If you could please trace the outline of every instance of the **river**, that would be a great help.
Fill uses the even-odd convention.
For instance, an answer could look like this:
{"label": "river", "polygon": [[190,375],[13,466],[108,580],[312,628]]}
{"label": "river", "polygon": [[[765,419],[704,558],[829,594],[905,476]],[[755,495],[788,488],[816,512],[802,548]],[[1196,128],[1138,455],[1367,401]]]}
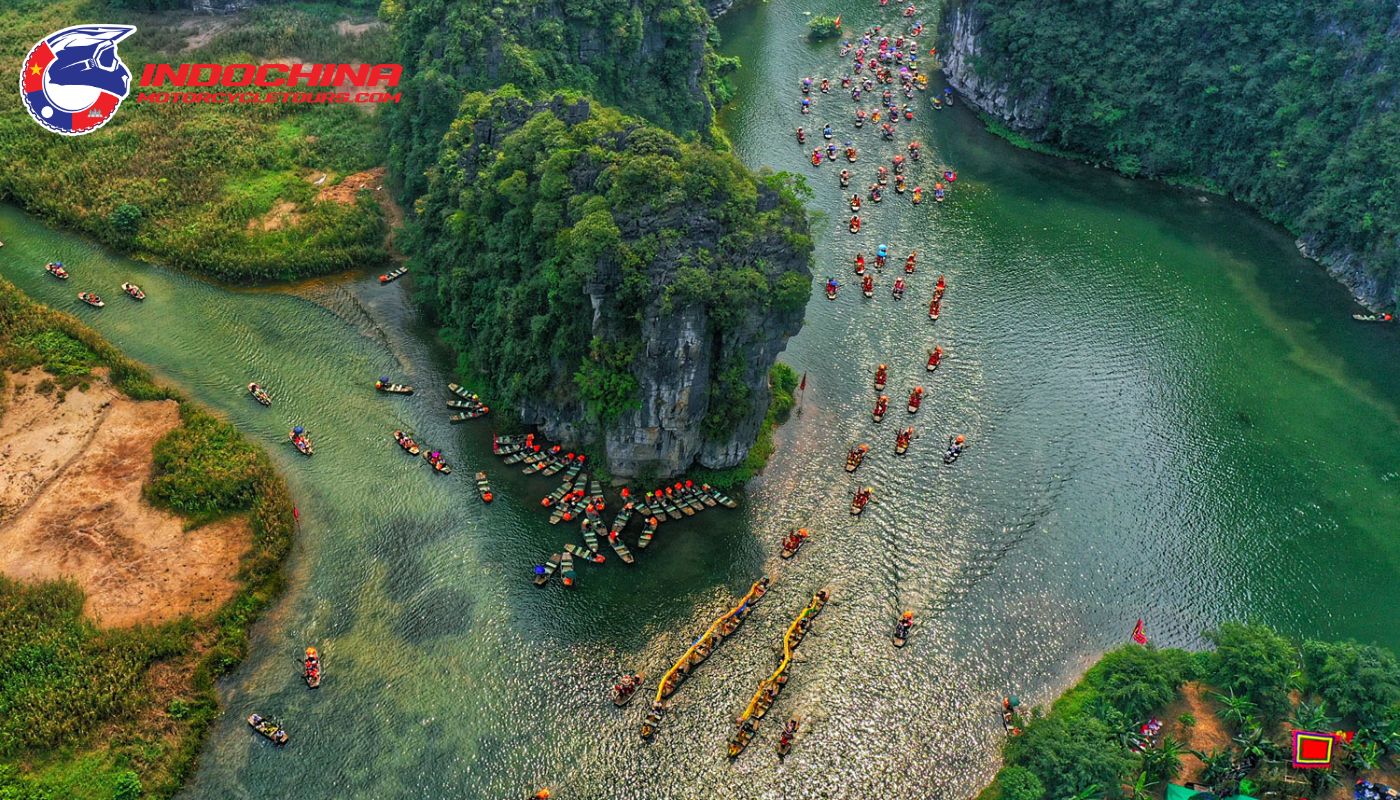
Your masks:
{"label": "river", "polygon": [[[232,290],[113,255],[7,207],[0,208],[3,274],[38,300],[79,315],[128,353],[265,443],[289,479],[303,516],[289,593],[255,632],[249,659],[223,684],[228,714],[216,724],[185,797],[514,798],[547,784],[562,798],[833,797],[968,798],[991,774],[1001,733],[992,705],[1007,689],[1043,703],[1143,617],[1155,642],[1193,647],[1216,621],[1252,617],[1299,635],[1350,637],[1400,647],[1392,611],[1400,602],[1400,466],[1398,332],[1351,322],[1346,292],[1295,253],[1287,236],[1234,204],[1016,150],[987,134],[965,109],[919,110],[925,163],[955,165],[960,177],[947,203],[914,207],[892,193],[852,238],[832,167],[810,168],[790,133],[802,122],[847,124],[851,101],[835,92],[805,121],[794,110],[802,75],[838,75],[835,45],[808,46],[801,2],[743,4],[722,19],[726,51],[743,57],[738,100],[722,118],[745,162],[808,174],[819,219],[815,273],[851,284],[831,303],[815,287],[805,326],[782,358],[809,377],[801,413],[779,432],[781,450],[736,510],[665,525],[634,567],[582,565],[577,590],[529,586],[530,567],[565,539],[536,504],[554,483],[505,468],[488,454],[490,419],[450,428],[442,403],[450,362],[397,284],[381,288],[365,273],[275,290]],[[606,685],[628,667],[656,676],[761,573],[775,577],[769,597],[679,692],[654,744],[637,739],[645,701],[619,712],[606,700]],[[776,661],[783,628],[820,586],[834,596],[799,652],[791,681],[751,749],[732,765],[723,754],[729,723]],[[848,268],[856,243],[921,254],[907,299],[862,298]],[[877,504],[857,523],[845,511],[856,484],[841,468],[848,442],[874,445],[859,480],[877,488]],[[444,449],[456,472],[437,477],[391,442],[399,426]],[[888,362],[893,410],[882,427],[870,422],[870,367]],[[275,751],[241,721],[253,710],[286,721],[294,744]],[[307,643],[322,648],[327,680],[316,693],[301,684],[294,658]],[[776,559],[778,533],[795,524],[814,529],[813,541],[790,563]],[[795,714],[807,720],[791,757],[779,764],[772,750],[781,721]],[[889,647],[890,626],[901,608],[915,609],[920,624],[903,652]],[[949,276],[942,320],[932,325],[923,312],[936,273]],[[419,386],[414,398],[379,397],[370,386],[379,373]],[[295,457],[284,438],[294,422],[311,429],[317,457]],[[835,2],[853,32],[877,17],[870,3]],[[941,441],[964,432],[973,445],[955,466],[941,464]],[[499,499],[483,507],[470,484],[476,468],[491,473]],[[903,460],[891,453],[895,428],[912,423],[921,435]],[[252,403],[241,387],[262,380],[278,400],[269,410]],[[910,419],[901,400],[915,382],[930,390],[922,410]],[[82,307],[72,294],[87,287],[111,296],[101,312]],[[75,277],[62,285],[41,272],[46,260],[64,260]],[[942,369],[927,376],[923,354],[936,341],[948,352]],[[865,128],[858,176],[874,169],[875,135]],[[136,306],[117,292],[123,279],[142,284],[150,299]]]}

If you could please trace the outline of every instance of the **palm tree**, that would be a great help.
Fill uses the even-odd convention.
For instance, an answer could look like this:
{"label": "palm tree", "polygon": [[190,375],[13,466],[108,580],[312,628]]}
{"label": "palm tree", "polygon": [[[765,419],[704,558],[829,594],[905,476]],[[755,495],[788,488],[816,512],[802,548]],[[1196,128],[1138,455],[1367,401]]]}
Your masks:
{"label": "palm tree", "polygon": [[1097,800],[1101,795],[1102,791],[1101,786],[1097,784],[1093,784],[1066,798],[1063,800]]}
{"label": "palm tree", "polygon": [[1301,701],[1290,719],[1296,729],[1311,731],[1329,731],[1337,720],[1326,712],[1326,701],[1323,699],[1314,704]]}
{"label": "palm tree", "polygon": [[1253,718],[1257,705],[1247,697],[1235,695],[1232,688],[1228,694],[1215,693],[1214,698],[1225,707],[1220,715],[1222,719],[1228,722],[1234,722],[1238,727],[1242,727]]}
{"label": "palm tree", "polygon": [[1171,736],[1164,736],[1159,747],[1150,748],[1142,753],[1142,763],[1144,775],[1150,776],[1154,783],[1161,780],[1169,780],[1177,775],[1181,768],[1181,756],[1184,751],[1180,742]]}

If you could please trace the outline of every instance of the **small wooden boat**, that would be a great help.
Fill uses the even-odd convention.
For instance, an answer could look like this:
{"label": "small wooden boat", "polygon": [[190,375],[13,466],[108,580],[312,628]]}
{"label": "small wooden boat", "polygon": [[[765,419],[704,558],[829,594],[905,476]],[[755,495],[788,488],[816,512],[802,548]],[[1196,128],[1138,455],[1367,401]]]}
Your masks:
{"label": "small wooden boat", "polygon": [[478,471],[475,475],[475,484],[478,491],[479,495],[484,503],[491,503],[494,497],[487,475],[484,471]]}
{"label": "small wooden boat", "polygon": [[593,520],[585,518],[580,524],[584,540],[590,551],[597,553],[600,551],[600,543],[597,536],[596,524]]}
{"label": "small wooden boat", "polygon": [[452,470],[445,460],[440,451],[423,451],[422,456],[432,467],[437,472],[441,474],[450,474]]}
{"label": "small wooden boat", "polygon": [[480,402],[480,398],[475,394],[466,389],[466,388],[455,383],[450,383],[448,386],[449,391],[462,399],[476,402]]}
{"label": "small wooden boat", "polygon": [[251,714],[247,719],[249,725],[255,730],[273,742],[276,746],[282,746],[288,743],[289,735],[279,725],[256,714]]}
{"label": "small wooden boat", "polygon": [[572,482],[566,479],[548,495],[540,500],[541,505],[548,508],[553,507],[562,501],[565,495],[572,491]]}
{"label": "small wooden boat", "polygon": [[791,533],[783,540],[780,558],[785,559],[790,559],[797,553],[810,536],[809,532],[804,528],[789,532]]}
{"label": "small wooden boat", "polygon": [[750,719],[743,719],[738,725],[735,731],[731,736],[727,745],[727,754],[730,759],[736,759],[746,748],[756,732],[756,727]]}
{"label": "small wooden boat", "polygon": [[955,438],[950,437],[947,450],[944,455],[943,460],[946,466],[954,463],[965,449],[965,439],[962,435]]}
{"label": "small wooden boat", "polygon": [[390,283],[401,277],[409,271],[409,267],[403,266],[389,272],[385,274],[381,274],[378,279],[381,285]]}
{"label": "small wooden boat", "polygon": [[401,430],[396,430],[394,433],[395,440],[403,450],[412,455],[419,455],[421,450],[415,441]]}
{"label": "small wooden boat", "polygon": [[101,308],[105,306],[105,302],[97,295],[91,292],[80,292],[76,295],[81,301],[95,308]]}
{"label": "small wooden boat", "polygon": [[856,471],[862,463],[870,448],[869,444],[861,443],[848,451],[845,467],[847,472],[852,473]]}
{"label": "small wooden boat", "polygon": [[134,299],[140,301],[144,300],[146,296],[143,290],[138,286],[132,283],[127,282],[121,284],[121,289],[127,294]]}
{"label": "small wooden boat", "polygon": [[850,508],[850,512],[852,516],[858,516],[862,514],[865,508],[873,497],[873,489],[870,487],[866,487],[857,491],[854,496]]}
{"label": "small wooden boat", "polygon": [[455,424],[478,418],[483,416],[489,412],[489,409],[483,406],[475,410],[462,412],[449,417],[449,422]]}
{"label": "small wooden boat", "polygon": [[578,454],[565,472],[565,480],[574,481],[578,478],[586,460],[586,456],[582,454]]}
{"label": "small wooden boat", "polygon": [[610,534],[620,535],[624,531],[630,520],[634,512],[634,506],[631,502],[624,504],[622,509],[615,518],[609,529]]}
{"label": "small wooden boat", "polygon": [[521,470],[522,474],[532,475],[537,474],[542,474],[552,466],[561,460],[556,453],[551,452],[547,454],[541,459],[531,461]]}
{"label": "small wooden boat", "polygon": [[887,410],[888,400],[888,396],[882,395],[878,398],[872,413],[873,422],[880,423],[883,419]]}
{"label": "small wooden boat", "polygon": [[60,280],[67,280],[69,275],[63,266],[61,262],[50,262],[45,265],[45,271],[54,277]]}
{"label": "small wooden boat", "polygon": [[684,487],[674,488],[669,490],[671,499],[684,516],[692,516],[696,513],[696,509],[692,507],[689,500],[686,496]]}
{"label": "small wooden boat", "polygon": [[537,587],[544,587],[559,568],[562,556],[558,553],[553,553],[545,564],[537,565],[534,570],[533,584]]}
{"label": "small wooden boat", "polygon": [[621,536],[616,534],[610,534],[608,538],[610,544],[621,560],[627,564],[635,564],[635,559],[623,541]]}
{"label": "small wooden boat", "polygon": [[507,455],[503,458],[503,464],[510,465],[522,462],[527,458],[539,452],[539,445],[529,445]]}
{"label": "small wooden boat", "polygon": [[789,721],[780,737],[776,747],[776,751],[780,759],[785,758],[790,752],[800,723],[798,718],[794,717]]}
{"label": "small wooden boat", "polygon": [[604,507],[604,497],[602,487],[600,482],[595,475],[589,481],[589,500],[600,509]]}
{"label": "small wooden boat", "polygon": [[664,493],[658,494],[663,508],[668,516],[673,520],[681,520],[683,516],[670,498],[671,490],[667,489]]}
{"label": "small wooden boat", "polygon": [[472,401],[450,400],[444,404],[450,409],[464,411],[474,411],[484,407],[478,402]]}
{"label": "small wooden boat", "polygon": [[568,453],[562,458],[557,458],[547,467],[540,473],[545,476],[552,476],[557,474],[573,463],[576,456],[572,453]]}
{"label": "small wooden boat", "polygon": [[612,700],[615,706],[620,708],[628,705],[637,694],[643,682],[643,676],[637,673],[632,673],[625,676],[612,688]]}
{"label": "small wooden boat", "polygon": [[659,519],[655,516],[649,516],[646,521],[642,532],[639,538],[638,545],[639,550],[646,549],[649,545],[659,525]]}
{"label": "small wooden boat", "polygon": [[913,611],[905,611],[900,620],[897,622],[893,637],[893,645],[898,648],[902,648],[905,644],[908,636],[914,624]]}
{"label": "small wooden boat", "polygon": [[308,687],[312,689],[318,688],[321,683],[322,675],[322,667],[317,650],[313,647],[307,647],[303,661],[303,677]]}
{"label": "small wooden boat", "polygon": [[561,567],[561,577],[563,582],[566,587],[571,587],[575,586],[576,580],[576,573],[574,569],[573,556],[567,549],[562,556]]}
{"label": "small wooden boat", "polygon": [[289,438],[291,442],[298,451],[305,456],[309,456],[313,455],[314,451],[310,438],[306,435],[303,426],[295,426],[289,433]]}
{"label": "small wooden boat", "polygon": [[914,437],[914,429],[910,427],[896,435],[895,450],[896,455],[902,455],[906,454],[910,443]]}
{"label": "small wooden boat", "polygon": [[702,484],[701,490],[709,494],[726,508],[733,509],[737,508],[738,503],[719,490],[707,484]]}
{"label": "small wooden boat", "polygon": [[259,403],[264,406],[270,406],[272,402],[269,394],[257,383],[249,383],[247,388],[251,396]]}
{"label": "small wooden boat", "polygon": [[702,488],[693,490],[704,505],[708,507],[715,507],[719,505],[718,501],[712,494],[705,490],[702,485]]}
{"label": "small wooden boat", "polygon": [[1351,319],[1361,322],[1390,322],[1394,319],[1393,315],[1386,313],[1375,313],[1371,314],[1353,314]]}
{"label": "small wooden boat", "polygon": [[917,412],[921,404],[924,393],[923,387],[916,387],[911,393],[908,401],[907,408],[908,413],[913,414]]}
{"label": "small wooden boat", "polygon": [[586,547],[577,545],[573,543],[565,543],[564,550],[576,558],[586,562],[590,562],[600,564],[605,562],[605,557],[600,553],[588,550]]}
{"label": "small wooden boat", "polygon": [[649,742],[653,740],[659,727],[659,724],[665,712],[665,706],[660,703],[654,702],[649,710],[646,718],[640,729],[640,734],[642,739]]}
{"label": "small wooden boat", "polygon": [[385,377],[381,377],[375,382],[375,387],[379,392],[392,394],[407,395],[413,394],[414,390],[412,386],[396,383],[392,383]]}

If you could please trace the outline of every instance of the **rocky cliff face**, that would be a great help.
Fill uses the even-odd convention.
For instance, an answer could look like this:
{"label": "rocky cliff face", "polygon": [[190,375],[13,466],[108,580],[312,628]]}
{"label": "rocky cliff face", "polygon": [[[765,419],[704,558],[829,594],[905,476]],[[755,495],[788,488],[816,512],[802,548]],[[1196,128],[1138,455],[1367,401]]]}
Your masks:
{"label": "rocky cliff face", "polygon": [[[508,374],[494,375],[492,388],[516,403],[522,418],[558,443],[603,451],[615,477],[677,475],[695,463],[721,469],[741,463],[755,440],[771,399],[767,374],[786,343],[800,328],[811,279],[806,219],[796,198],[746,172],[738,162],[576,97],[533,103],[518,97],[493,96],[457,125],[444,146],[454,168],[437,175],[425,201],[426,233],[441,257],[429,256],[439,308],[474,363],[510,364],[539,378],[521,389]],[[520,350],[506,352],[507,341],[526,339],[543,329],[541,364],[522,364]],[[527,320],[508,308],[527,287],[537,287],[549,300],[531,304]],[[529,233],[509,234],[514,215],[500,210],[507,204],[534,209]],[[540,218],[554,218],[550,197],[568,197],[555,231],[541,230]],[[433,223],[445,217],[474,220],[471,229],[459,233]],[[554,153],[550,167],[533,158],[513,163],[514,152],[546,152]],[[581,260],[584,235],[607,241]],[[511,241],[505,258],[489,251],[500,241]],[[601,399],[585,385],[606,385],[609,395]],[[619,186],[628,181],[643,181],[642,193]],[[507,196],[494,193],[506,181],[515,183]],[[598,413],[605,406],[629,396],[609,413]],[[578,377],[591,369],[605,379]]]}
{"label": "rocky cliff face", "polygon": [[976,107],[1008,124],[1014,129],[1034,138],[1043,137],[1050,95],[1049,86],[1037,87],[1029,91],[1013,89],[1009,84],[989,79],[978,74],[974,66],[981,47],[979,35],[985,26],[985,20],[969,6],[958,5],[951,8],[945,22],[944,72],[947,82]]}

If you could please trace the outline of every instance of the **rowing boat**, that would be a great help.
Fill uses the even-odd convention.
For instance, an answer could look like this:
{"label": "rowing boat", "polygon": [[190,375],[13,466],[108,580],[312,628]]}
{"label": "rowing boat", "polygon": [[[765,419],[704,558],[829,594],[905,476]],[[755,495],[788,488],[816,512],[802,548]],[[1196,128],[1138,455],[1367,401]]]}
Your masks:
{"label": "rowing boat", "polygon": [[597,535],[596,524],[593,520],[585,518],[580,524],[584,540],[587,546],[592,552],[596,553],[600,551],[600,544]]}
{"label": "rowing boat", "polygon": [[911,611],[906,611],[897,623],[893,637],[893,645],[898,648],[902,648],[906,643],[909,634],[914,624],[913,615]]}
{"label": "rowing boat", "polygon": [[322,682],[322,667],[317,650],[313,647],[307,647],[303,660],[303,677],[309,689],[317,689]]}
{"label": "rowing boat", "polygon": [[682,498],[691,510],[696,513],[705,510],[705,504],[701,502],[698,490],[688,480],[680,492]]}
{"label": "rowing boat", "polygon": [[561,577],[563,582],[566,587],[574,587],[576,580],[576,571],[575,573],[572,555],[567,549],[562,556],[561,567]]}
{"label": "rowing boat", "polygon": [[541,505],[545,507],[556,507],[572,489],[572,482],[566,479],[552,492],[541,500]]}
{"label": "rowing boat", "polygon": [[1351,319],[1361,322],[1389,322],[1393,320],[1393,316],[1389,314],[1374,314],[1353,314]]}
{"label": "rowing boat", "polygon": [[390,283],[401,277],[409,271],[409,267],[403,266],[389,272],[385,274],[381,274],[378,279],[381,285]]}
{"label": "rowing boat", "polygon": [[788,680],[787,670],[791,664],[796,649],[810,629],[813,620],[821,611],[828,599],[828,592],[824,589],[816,592],[812,599],[787,628],[782,641],[783,658],[771,675],[763,679],[752,698],[736,720],[737,727],[728,744],[728,756],[735,759],[747,746],[756,732],[755,720],[762,719],[775,702]]}
{"label": "rowing boat", "polygon": [[394,431],[394,438],[401,448],[411,455],[419,455],[421,450],[415,441],[407,435],[401,430]]}
{"label": "rowing boat", "polygon": [[858,516],[862,514],[866,506],[873,497],[873,489],[870,487],[866,487],[857,491],[850,506],[850,512],[852,516]]}
{"label": "rowing boat", "polygon": [[422,453],[422,457],[430,464],[435,471],[441,474],[450,474],[452,470],[439,451],[428,451]]}
{"label": "rowing boat", "polygon": [[554,553],[545,564],[536,566],[533,581],[534,585],[538,587],[544,587],[553,575],[559,568],[561,557],[560,553]]}
{"label": "rowing boat", "polygon": [[270,406],[272,402],[269,394],[261,387],[256,383],[250,383],[247,387],[250,394],[257,402],[264,406]]}
{"label": "rowing boat", "polygon": [[624,531],[634,512],[634,505],[629,502],[624,505],[622,509],[615,518],[610,528],[610,534],[619,535]]}
{"label": "rowing boat", "polygon": [[567,542],[564,546],[564,552],[574,553],[574,558],[578,558],[586,560],[593,563],[602,563],[609,559],[603,558],[603,553],[594,552],[582,545],[575,545],[574,542]]}
{"label": "rowing boat", "polygon": [[484,471],[478,471],[475,475],[475,485],[482,500],[486,503],[491,503],[493,499],[493,493],[486,474]]}
{"label": "rowing boat", "polygon": [[386,377],[381,377],[375,382],[375,387],[379,392],[383,393],[405,395],[411,395],[414,391],[413,387],[408,385],[389,382]]}
{"label": "rowing boat", "polygon": [[484,408],[479,402],[458,400],[450,400],[445,402],[446,407],[453,410],[472,411]]}
{"label": "rowing boat", "polygon": [[273,742],[276,746],[282,746],[288,743],[289,735],[281,726],[255,713],[250,715],[247,719],[248,724],[255,730]]}
{"label": "rowing boat", "polygon": [[702,484],[701,490],[708,493],[722,505],[727,508],[732,509],[737,508],[738,503],[719,490],[707,484]]}
{"label": "rowing boat", "polygon": [[599,509],[604,508],[604,498],[601,484],[595,475],[589,481],[589,501]]}
{"label": "rowing boat", "polygon": [[300,426],[295,426],[289,433],[289,439],[296,449],[302,454],[306,456],[311,456],[314,452],[311,442],[305,434],[304,429]]}
{"label": "rowing boat", "polygon": [[575,457],[573,453],[568,453],[562,459],[556,458],[548,467],[541,471],[541,474],[545,476],[552,476],[557,474],[565,469],[565,467],[573,463]]}
{"label": "rowing boat", "polygon": [[105,307],[105,303],[97,294],[90,292],[80,292],[76,295],[81,301],[93,307],[98,308]]}
{"label": "rowing boat", "polygon": [[648,517],[638,541],[638,546],[639,550],[646,549],[649,545],[658,527],[659,522],[658,518],[654,516]]}
{"label": "rowing boat", "polygon": [[478,418],[488,413],[490,409],[482,407],[475,410],[462,412],[449,417],[449,422],[455,424]]}
{"label": "rowing boat", "polygon": [[615,532],[608,536],[610,544],[619,557],[624,563],[629,564],[635,563],[635,559],[624,543],[620,535]]}
{"label": "rowing boat", "polygon": [[669,517],[674,520],[680,520],[683,516],[671,500],[670,496],[671,490],[669,489],[657,495],[660,501],[664,510]]}
{"label": "rowing boat", "polygon": [[793,717],[785,727],[784,731],[780,738],[776,747],[776,752],[781,760],[790,753],[795,735],[799,725],[799,721],[797,717]]}
{"label": "rowing boat", "polygon": [[583,454],[579,454],[565,472],[565,479],[572,481],[578,477],[584,465],[586,458]]}
{"label": "rowing boat", "polygon": [[143,301],[146,296],[143,290],[138,286],[129,282],[121,283],[122,290],[132,298],[139,301]]}
{"label": "rowing boat", "polygon": [[672,501],[685,517],[693,516],[696,512],[696,508],[692,507],[689,500],[685,495],[685,488],[681,487],[682,488],[668,489]]}
{"label": "rowing boat", "polygon": [[522,474],[532,475],[537,474],[544,474],[551,467],[561,460],[556,453],[550,452],[542,458],[531,461],[527,459],[527,465],[521,470]]}
{"label": "rowing boat", "polygon": [[465,388],[455,383],[450,383],[448,386],[449,391],[464,400],[480,402],[479,397]]}
{"label": "rowing boat", "polygon": [[506,456],[502,459],[504,464],[509,465],[519,463],[539,453],[540,451],[539,445],[530,445]]}
{"label": "rowing boat", "polygon": [[631,673],[616,685],[612,692],[612,699],[615,706],[620,708],[627,706],[639,691],[644,677],[637,673]]}
{"label": "rowing boat", "polygon": [[706,507],[715,507],[719,504],[715,497],[702,488],[698,489],[693,489],[696,495]]}
{"label": "rowing boat", "polygon": [[870,448],[868,444],[862,443],[848,451],[848,456],[846,460],[845,469],[848,473],[854,473],[862,463]]}
{"label": "rowing boat", "polygon": [[791,559],[807,540],[810,534],[804,527],[791,532],[784,540],[780,554],[780,558],[785,559]]}
{"label": "rowing boat", "polygon": [[45,265],[45,271],[60,280],[66,280],[70,277],[61,263],[55,262],[50,262]]}

